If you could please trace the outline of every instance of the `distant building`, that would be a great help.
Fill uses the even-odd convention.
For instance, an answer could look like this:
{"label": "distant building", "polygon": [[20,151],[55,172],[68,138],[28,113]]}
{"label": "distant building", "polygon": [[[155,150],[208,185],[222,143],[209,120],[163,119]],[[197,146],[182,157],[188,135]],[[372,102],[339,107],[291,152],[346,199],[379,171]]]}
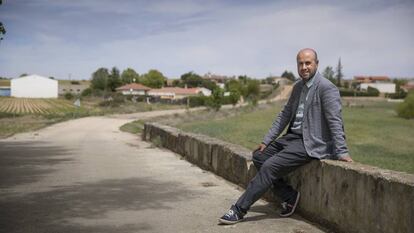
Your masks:
{"label": "distant building", "polygon": [[37,75],[29,75],[17,78],[11,80],[11,96],[15,97],[34,98],[58,98],[58,81],[45,77]]}
{"label": "distant building", "polygon": [[379,92],[382,93],[387,93],[391,94],[395,93],[395,91],[396,85],[393,83],[361,83],[360,85],[360,89],[363,90],[367,90],[369,86],[370,87],[378,89]]}
{"label": "distant building", "polygon": [[163,87],[165,88],[155,89],[151,89],[148,93],[148,95],[154,97],[158,97],[161,99],[167,99],[174,100],[181,99],[192,96],[204,95],[204,93],[209,94],[211,95],[211,91],[205,88],[190,88],[170,87]]}
{"label": "distant building", "polygon": [[10,86],[0,86],[0,96],[10,96],[11,94],[11,90]]}
{"label": "distant building", "polygon": [[380,93],[387,93],[391,94],[395,93],[396,86],[391,80],[388,76],[354,76],[354,80],[353,81],[359,84],[359,88],[362,90],[367,90],[369,86],[370,87],[378,89]]}
{"label": "distant building", "polygon": [[234,76],[230,77],[222,75],[216,75],[209,72],[202,77],[204,79],[205,79],[215,82],[218,86],[218,84],[222,84],[227,83],[225,82],[232,79],[236,79],[235,78]]}
{"label": "distant building", "polygon": [[354,82],[361,83],[387,83],[391,82],[391,79],[387,76],[354,76]]}
{"label": "distant building", "polygon": [[147,93],[152,89],[148,87],[138,83],[132,83],[130,84],[129,84],[116,88],[116,90],[121,92],[124,95],[145,96],[149,94]]}
{"label": "distant building", "polygon": [[76,94],[74,95],[79,95],[86,89],[90,87],[90,83],[86,81],[75,81],[63,80],[59,80],[59,89],[58,93],[59,95],[63,95],[67,93]]}
{"label": "distant building", "polygon": [[402,89],[407,92],[413,90],[414,90],[414,81],[411,81],[407,83],[406,84],[401,86],[401,90]]}

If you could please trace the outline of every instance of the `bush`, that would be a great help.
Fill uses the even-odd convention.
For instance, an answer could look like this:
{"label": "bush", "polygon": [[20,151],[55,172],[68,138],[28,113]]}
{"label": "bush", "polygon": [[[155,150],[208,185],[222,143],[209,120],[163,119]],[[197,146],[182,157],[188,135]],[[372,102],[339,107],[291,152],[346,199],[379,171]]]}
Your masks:
{"label": "bush", "polygon": [[86,97],[87,96],[91,96],[92,94],[92,89],[91,88],[87,88],[83,90],[81,94],[81,96]]}
{"label": "bush", "polygon": [[410,119],[414,118],[414,92],[410,92],[406,98],[405,98],[403,103],[400,103],[397,107],[397,112],[398,116],[406,119]]}
{"label": "bush", "polygon": [[370,96],[379,96],[380,93],[378,89],[368,86],[367,91],[367,92],[369,95]]}
{"label": "bush", "polygon": [[70,92],[66,92],[64,95],[64,98],[67,100],[72,100],[74,97],[75,96],[71,93]]}
{"label": "bush", "polygon": [[189,99],[189,107],[193,107],[204,106],[206,103],[208,97],[204,96],[190,96]]}
{"label": "bush", "polygon": [[370,89],[371,87],[368,88],[369,91],[359,91],[351,89],[339,89],[341,97],[351,96],[364,97],[372,97],[380,95],[378,90],[374,88]]}

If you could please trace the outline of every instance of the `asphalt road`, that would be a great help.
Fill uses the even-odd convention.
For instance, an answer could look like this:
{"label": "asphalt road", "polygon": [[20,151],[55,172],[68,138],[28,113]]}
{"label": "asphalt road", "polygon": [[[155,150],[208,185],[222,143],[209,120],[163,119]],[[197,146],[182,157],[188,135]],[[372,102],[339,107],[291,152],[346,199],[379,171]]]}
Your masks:
{"label": "asphalt road", "polygon": [[325,231],[295,215],[291,218],[279,218],[274,205],[261,201],[255,204],[244,222],[231,226],[218,225],[218,219],[241,194],[241,190],[236,186],[183,160],[177,155],[169,151],[152,147],[137,136],[119,131],[119,127],[129,121],[139,118],[150,117],[167,113],[172,114],[180,110],[145,113],[107,117],[92,117],[63,122],[35,132],[20,134],[0,141],[0,232],[10,233],[17,232],[39,232],[43,233],[88,232],[114,233],[151,232],[281,232],[301,233],[322,232]]}

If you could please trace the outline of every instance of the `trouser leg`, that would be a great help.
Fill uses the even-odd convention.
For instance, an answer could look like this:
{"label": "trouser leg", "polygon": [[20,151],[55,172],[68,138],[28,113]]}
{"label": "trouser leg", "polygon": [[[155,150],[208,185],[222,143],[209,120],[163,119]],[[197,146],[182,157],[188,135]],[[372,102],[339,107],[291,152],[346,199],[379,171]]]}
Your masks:
{"label": "trouser leg", "polygon": [[[287,135],[277,140],[275,144],[270,147],[270,145],[263,152],[265,158],[258,158],[259,155],[254,156],[254,162],[256,167],[258,167],[258,171],[256,175],[249,184],[246,190],[236,203],[236,207],[240,210],[244,212],[248,211],[251,205],[255,202],[273,185],[274,185],[277,194],[284,200],[291,194],[292,188],[285,183],[282,179],[283,176],[312,160],[306,153],[306,150],[304,149],[302,139],[298,136]],[[275,153],[277,154],[271,157],[271,153]]]}
{"label": "trouser leg", "polygon": [[[273,142],[262,151],[256,150],[253,153],[252,159],[253,163],[255,166],[257,171],[260,171],[261,167],[265,161],[275,155],[282,150],[283,150],[284,146],[281,142],[283,142],[283,141],[279,140]],[[284,178],[279,178],[275,181],[274,181],[271,188],[273,193],[277,196],[282,200],[284,201],[288,199],[295,193],[293,188],[286,182]]]}

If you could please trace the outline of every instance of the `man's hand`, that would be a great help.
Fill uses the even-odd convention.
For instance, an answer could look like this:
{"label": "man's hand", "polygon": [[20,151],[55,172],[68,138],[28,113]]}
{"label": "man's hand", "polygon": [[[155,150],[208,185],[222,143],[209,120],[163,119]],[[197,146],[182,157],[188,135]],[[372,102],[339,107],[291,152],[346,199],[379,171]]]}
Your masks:
{"label": "man's hand", "polygon": [[258,149],[261,153],[266,147],[266,145],[262,143],[258,146],[257,151]]}
{"label": "man's hand", "polygon": [[344,156],[343,156],[339,158],[340,161],[349,162],[353,162],[352,158],[348,155]]}

